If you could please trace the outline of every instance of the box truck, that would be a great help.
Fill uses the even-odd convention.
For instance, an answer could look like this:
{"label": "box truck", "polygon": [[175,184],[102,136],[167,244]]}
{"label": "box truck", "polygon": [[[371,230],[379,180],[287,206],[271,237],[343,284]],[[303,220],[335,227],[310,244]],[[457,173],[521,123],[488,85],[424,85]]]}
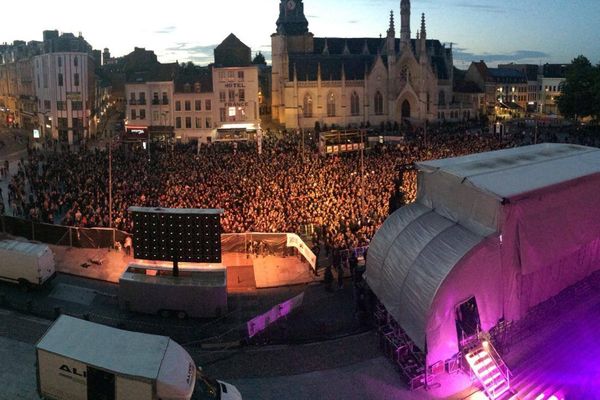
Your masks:
{"label": "box truck", "polygon": [[11,240],[2,240],[0,243],[0,280],[16,283],[26,290],[32,287],[37,287],[42,285],[56,275],[54,255],[51,249],[45,244],[34,243]]}
{"label": "box truck", "polygon": [[99,324],[61,314],[36,345],[37,383],[38,393],[42,399],[61,400],[193,400],[208,399],[241,400],[241,395],[235,387],[227,383],[206,378],[198,371],[194,362],[185,349],[168,337],[128,331]]}

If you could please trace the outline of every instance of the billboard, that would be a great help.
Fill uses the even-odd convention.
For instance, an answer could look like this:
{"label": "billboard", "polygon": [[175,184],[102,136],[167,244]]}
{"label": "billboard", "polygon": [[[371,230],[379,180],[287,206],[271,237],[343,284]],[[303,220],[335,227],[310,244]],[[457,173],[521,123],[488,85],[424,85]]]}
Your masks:
{"label": "billboard", "polygon": [[146,126],[133,126],[127,125],[129,126],[126,126],[124,138],[126,139],[135,140],[147,140],[148,138],[148,127]]}

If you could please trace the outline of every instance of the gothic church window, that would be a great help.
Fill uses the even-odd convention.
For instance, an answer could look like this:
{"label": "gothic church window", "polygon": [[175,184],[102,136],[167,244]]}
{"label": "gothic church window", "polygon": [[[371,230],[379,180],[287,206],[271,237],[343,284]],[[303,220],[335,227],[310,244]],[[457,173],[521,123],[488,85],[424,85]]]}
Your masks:
{"label": "gothic church window", "polygon": [[374,106],[375,114],[378,115],[383,115],[383,98],[382,94],[378,91],[377,91],[374,98]]}
{"label": "gothic church window", "polygon": [[439,94],[439,105],[444,106],[446,103],[445,97],[445,93],[444,91],[440,91]]}
{"label": "gothic church window", "polygon": [[356,92],[352,92],[351,99],[351,115],[354,116],[358,116],[360,111],[359,106],[359,98],[357,93]]}
{"label": "gothic church window", "polygon": [[330,117],[335,117],[336,113],[336,108],[335,97],[333,93],[334,92],[330,92],[327,97],[327,116]]}
{"label": "gothic church window", "polygon": [[308,94],[307,93],[304,97],[303,106],[303,117],[306,118],[311,118],[313,115],[313,104],[312,97]]}

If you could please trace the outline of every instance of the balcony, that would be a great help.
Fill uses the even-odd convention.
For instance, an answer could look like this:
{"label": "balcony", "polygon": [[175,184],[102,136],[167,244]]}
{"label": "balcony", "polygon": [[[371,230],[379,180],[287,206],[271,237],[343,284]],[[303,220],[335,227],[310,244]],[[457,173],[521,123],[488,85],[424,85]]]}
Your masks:
{"label": "balcony", "polygon": [[156,98],[152,100],[152,105],[160,105],[160,103],[159,99]]}
{"label": "balcony", "polygon": [[137,102],[138,105],[146,105],[146,100],[144,99],[139,99]]}
{"label": "balcony", "polygon": [[168,98],[163,98],[162,100],[162,104],[164,105],[168,105],[169,103],[169,102]]}
{"label": "balcony", "polygon": [[136,105],[138,104],[136,100],[134,99],[130,99],[129,101],[129,105]]}

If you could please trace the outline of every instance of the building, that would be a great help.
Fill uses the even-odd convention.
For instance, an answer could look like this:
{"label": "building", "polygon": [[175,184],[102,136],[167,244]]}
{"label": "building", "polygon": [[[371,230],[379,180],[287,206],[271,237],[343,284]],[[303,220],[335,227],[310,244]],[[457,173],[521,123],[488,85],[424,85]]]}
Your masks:
{"label": "building", "polygon": [[560,114],[556,101],[562,90],[562,87],[566,79],[566,71],[568,67],[568,64],[545,64],[542,68],[542,73],[540,77],[540,107],[539,111],[543,114]]}
{"label": "building", "polygon": [[57,30],[44,32],[43,49],[42,54],[33,57],[34,85],[37,98],[37,115],[41,131],[45,137],[50,137],[65,145],[79,145],[89,138],[92,130],[90,123],[95,102],[95,77],[94,72],[95,66],[91,47],[81,35],[77,37],[70,33],[59,34]]}
{"label": "building", "polygon": [[22,41],[14,41],[12,45],[0,45],[0,125],[15,126],[31,129],[37,126],[36,112],[37,108],[33,75],[33,56],[41,53],[42,46],[41,42],[33,41],[26,43]]}
{"label": "building", "polygon": [[281,0],[279,6],[279,17],[276,23],[277,31],[272,36],[272,119],[288,127],[312,128],[318,124],[338,127],[371,125],[392,122],[410,121],[418,123],[441,120],[462,120],[464,116],[470,118],[476,115],[470,104],[466,105],[457,102],[453,93],[453,64],[452,47],[448,48],[439,41],[427,38],[425,16],[421,15],[421,26],[416,38],[412,38],[410,29],[411,5],[409,0],[402,0],[400,6],[400,38],[397,39],[393,11],[390,16],[387,36],[383,38],[335,38],[315,37],[309,30],[302,0]]}
{"label": "building", "polygon": [[526,108],[527,112],[537,112],[540,107],[540,81],[539,83],[540,66],[533,64],[521,64],[512,63],[508,64],[499,64],[497,68],[504,69],[509,69],[516,70],[522,73],[527,78],[527,89]]}
{"label": "building", "polygon": [[252,64],[250,49],[231,33],[214,51],[215,63],[205,67],[196,66],[191,63],[183,64],[160,64],[152,51],[136,48],[133,53],[125,57],[124,66],[127,77],[125,93],[127,99],[126,114],[126,125],[137,131],[141,128],[148,131],[150,135],[183,141],[196,140],[203,143],[219,140],[219,131],[226,131],[244,134],[256,131],[260,124],[259,110],[260,106],[259,65]]}
{"label": "building", "polygon": [[497,117],[503,117],[514,116],[524,114],[527,107],[528,97],[528,80],[526,74],[516,69],[504,68],[489,68],[482,59],[480,62],[472,62],[465,76],[466,81],[475,83],[484,94],[486,111],[488,115],[493,115]]}

